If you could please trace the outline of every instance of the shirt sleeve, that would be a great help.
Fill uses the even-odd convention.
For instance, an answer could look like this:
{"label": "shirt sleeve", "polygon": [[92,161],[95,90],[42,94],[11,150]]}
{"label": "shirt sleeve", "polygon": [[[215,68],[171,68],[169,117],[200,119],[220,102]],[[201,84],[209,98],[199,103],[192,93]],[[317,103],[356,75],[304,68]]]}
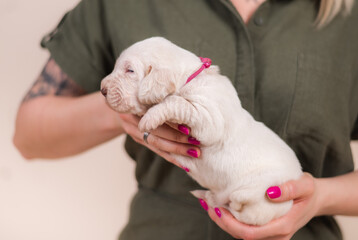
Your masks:
{"label": "shirt sleeve", "polygon": [[115,60],[113,54],[112,47],[106,22],[106,11],[104,1],[98,0],[83,0],[70,12],[66,13],[56,28],[42,39],[41,46],[48,49],[56,62],[61,68],[65,72],[75,81],[88,92],[98,91],[100,87],[100,82],[102,78],[112,71]]}

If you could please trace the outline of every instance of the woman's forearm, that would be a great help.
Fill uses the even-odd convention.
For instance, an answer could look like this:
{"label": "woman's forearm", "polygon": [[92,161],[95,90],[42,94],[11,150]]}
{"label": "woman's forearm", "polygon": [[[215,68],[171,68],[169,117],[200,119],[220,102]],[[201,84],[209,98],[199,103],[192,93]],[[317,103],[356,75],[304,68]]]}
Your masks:
{"label": "woman's forearm", "polygon": [[317,179],[317,186],[319,190],[319,193],[318,197],[322,200],[318,202],[322,203],[320,207],[319,215],[343,215],[358,216],[358,172],[354,170],[354,172],[339,176],[331,178],[327,178]]}
{"label": "woman's forearm", "polygon": [[42,96],[24,103],[20,106],[17,117],[14,139],[14,143],[24,157],[28,159],[37,158],[58,158],[73,155],[84,151],[92,147],[102,143],[119,135],[123,132],[118,114],[109,108],[100,92],[87,95],[76,97]]}

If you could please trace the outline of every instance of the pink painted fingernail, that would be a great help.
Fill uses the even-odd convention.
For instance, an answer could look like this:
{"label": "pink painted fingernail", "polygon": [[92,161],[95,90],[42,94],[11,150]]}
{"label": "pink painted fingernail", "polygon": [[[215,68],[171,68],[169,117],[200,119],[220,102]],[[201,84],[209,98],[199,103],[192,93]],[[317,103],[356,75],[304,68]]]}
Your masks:
{"label": "pink painted fingernail", "polygon": [[189,149],[187,152],[187,154],[195,158],[198,158],[198,154],[196,150],[192,149]]}
{"label": "pink painted fingernail", "polygon": [[279,187],[278,186],[274,186],[267,189],[267,195],[270,199],[274,199],[280,197],[281,195],[281,191]]}
{"label": "pink painted fingernail", "polygon": [[188,142],[191,144],[196,145],[200,145],[200,140],[199,142],[196,138],[192,137],[188,137]]}
{"label": "pink painted fingernail", "polygon": [[185,134],[185,135],[189,135],[189,130],[186,126],[182,125],[178,125],[178,130]]}
{"label": "pink painted fingernail", "polygon": [[199,199],[199,201],[201,205],[205,211],[208,211],[208,206],[206,202],[202,199]]}
{"label": "pink painted fingernail", "polygon": [[220,208],[216,208],[214,209],[216,214],[219,218],[221,218],[221,214],[222,215],[220,210],[218,209]]}
{"label": "pink painted fingernail", "polygon": [[191,172],[190,171],[187,167],[181,166],[181,168],[187,172]]}

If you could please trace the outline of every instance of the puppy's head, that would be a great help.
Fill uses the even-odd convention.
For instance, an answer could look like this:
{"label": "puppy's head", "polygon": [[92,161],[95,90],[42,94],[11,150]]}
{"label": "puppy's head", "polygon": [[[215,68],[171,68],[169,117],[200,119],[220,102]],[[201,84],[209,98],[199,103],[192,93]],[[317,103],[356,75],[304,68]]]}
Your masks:
{"label": "puppy's head", "polygon": [[141,115],[146,112],[146,106],[140,103],[138,97],[138,90],[140,79],[144,78],[147,74],[145,71],[145,67],[139,59],[136,59],[130,56],[122,55],[117,61],[114,68],[113,72],[104,78],[101,83],[101,90],[102,94],[106,97],[107,102],[111,108],[119,112],[126,113],[131,113]]}
{"label": "puppy's head", "polygon": [[139,115],[143,115],[150,106],[159,103],[167,96],[176,92],[185,83],[188,72],[190,73],[201,64],[197,57],[193,54],[175,45],[166,39],[158,37],[154,37],[139,42],[131,46],[122,53],[116,62],[113,72],[102,80],[101,86],[101,90],[111,108],[119,112],[125,112]]}

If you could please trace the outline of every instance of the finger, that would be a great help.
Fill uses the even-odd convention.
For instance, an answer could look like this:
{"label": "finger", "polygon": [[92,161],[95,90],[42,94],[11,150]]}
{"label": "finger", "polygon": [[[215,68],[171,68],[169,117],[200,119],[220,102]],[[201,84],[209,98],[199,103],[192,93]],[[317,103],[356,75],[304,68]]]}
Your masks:
{"label": "finger", "polygon": [[159,137],[154,134],[150,134],[147,138],[147,141],[149,145],[153,146],[158,149],[165,152],[172,153],[185,156],[196,158],[199,158],[201,154],[200,148],[199,148],[195,146],[171,141],[164,138]]}
{"label": "finger", "polygon": [[[182,127],[182,131],[178,130],[181,128],[180,125],[172,123],[167,123],[152,131],[151,133],[160,137],[165,138],[172,141],[178,142],[195,145],[200,145],[200,141],[192,137],[187,135],[186,132],[190,132],[190,128],[188,128],[183,125],[181,125]],[[132,125],[138,126],[140,119],[138,116],[131,114],[119,114],[120,118],[127,123],[134,124]],[[178,131],[182,133],[180,135]]]}
{"label": "finger", "polygon": [[143,133],[139,131],[138,126],[139,125],[135,122],[137,121],[136,116],[132,116],[128,114],[123,114],[125,115],[120,116],[123,121],[122,122],[122,126],[126,133],[132,137],[132,138],[141,139],[143,140]]}
{"label": "finger", "polygon": [[[168,126],[164,128],[160,127],[152,132],[147,138],[148,144],[164,152],[172,153],[189,157],[199,158],[201,154],[200,148],[192,145],[175,142],[164,138],[179,139],[183,142],[186,137],[182,134],[180,134],[171,129],[170,128],[170,132]],[[133,138],[140,139],[141,143],[144,144],[143,137],[143,133],[138,130],[138,125],[139,119],[137,116],[130,114],[121,114],[121,119],[123,119],[123,127],[127,133]],[[164,137],[155,136],[157,134]],[[181,137],[176,136],[179,134]],[[187,142],[187,139],[184,141]]]}
{"label": "finger", "polygon": [[188,144],[196,145],[200,145],[200,141],[199,141],[194,138],[190,136],[188,136],[180,132],[179,132],[168,125],[165,124],[150,132],[153,134],[159,137],[175,142],[183,143]]}
{"label": "finger", "polygon": [[183,168],[183,166],[182,166],[174,159],[170,153],[162,151],[146,143],[141,139],[135,138],[133,138],[135,141],[143,145],[144,145],[151,150],[168,161],[169,162],[179,167]]}
{"label": "finger", "polygon": [[166,122],[166,126],[167,125],[173,129],[176,129],[174,130],[179,131],[184,134],[188,136],[188,134],[189,136],[191,131],[190,127],[186,126],[187,125],[173,123],[169,122]]}
{"label": "finger", "polygon": [[309,173],[305,173],[297,180],[292,180],[285,183],[279,186],[273,186],[267,189],[267,195],[270,200],[274,202],[281,202],[303,198],[312,194],[314,190],[314,183],[313,178]]}

